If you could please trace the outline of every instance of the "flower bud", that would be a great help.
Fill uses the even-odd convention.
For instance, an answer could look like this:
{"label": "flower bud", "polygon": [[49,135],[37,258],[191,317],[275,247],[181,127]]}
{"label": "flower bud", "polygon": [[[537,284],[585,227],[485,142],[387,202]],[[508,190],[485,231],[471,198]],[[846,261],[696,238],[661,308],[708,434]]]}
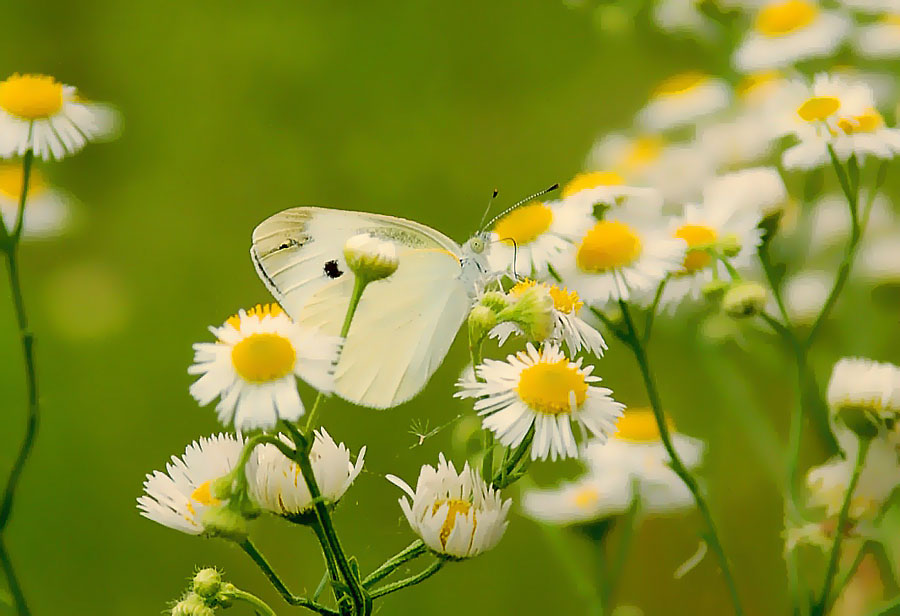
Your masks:
{"label": "flower bud", "polygon": [[542,285],[536,285],[525,290],[514,304],[501,311],[497,316],[499,322],[509,321],[518,325],[529,340],[540,341],[544,340],[551,334],[553,322],[553,299],[547,288]]}
{"label": "flower bud", "polygon": [[722,299],[723,296],[730,286],[730,283],[719,279],[715,279],[705,284],[702,288],[702,294],[709,302],[716,302]]}
{"label": "flower bud", "polygon": [[205,568],[198,571],[194,576],[192,580],[192,589],[194,593],[205,599],[210,599],[216,596],[219,592],[222,585],[222,578],[220,573],[214,568]]}
{"label": "flower bud", "polygon": [[738,236],[734,234],[728,234],[721,238],[721,239],[718,243],[718,248],[723,256],[731,258],[735,257],[741,252],[741,245]]}
{"label": "flower bud", "polygon": [[396,247],[392,242],[380,240],[368,234],[364,233],[349,238],[344,245],[344,257],[349,268],[358,277],[368,282],[379,280],[387,277],[394,273],[398,266],[398,259]]}
{"label": "flower bud", "polygon": [[495,291],[491,291],[484,293],[479,302],[480,304],[489,308],[495,312],[499,312],[510,305],[510,301],[505,294]]}
{"label": "flower bud", "polygon": [[205,532],[208,536],[225,538],[237,542],[243,541],[248,535],[246,520],[238,511],[226,504],[206,509],[201,521]]}
{"label": "flower bud", "polygon": [[469,314],[468,318],[469,336],[472,341],[481,341],[497,323],[497,314],[487,306],[479,304],[472,308]]}
{"label": "flower bud", "polygon": [[213,498],[220,501],[225,501],[232,497],[234,478],[231,473],[213,480],[210,485],[210,493]]}
{"label": "flower bud", "polygon": [[767,291],[762,285],[756,282],[740,282],[733,285],[725,294],[722,304],[723,309],[726,314],[734,318],[743,318],[753,316],[763,310],[768,299]]}
{"label": "flower bud", "polygon": [[174,605],[171,611],[171,616],[213,616],[215,613],[214,609],[206,605],[202,597],[194,593],[190,593]]}

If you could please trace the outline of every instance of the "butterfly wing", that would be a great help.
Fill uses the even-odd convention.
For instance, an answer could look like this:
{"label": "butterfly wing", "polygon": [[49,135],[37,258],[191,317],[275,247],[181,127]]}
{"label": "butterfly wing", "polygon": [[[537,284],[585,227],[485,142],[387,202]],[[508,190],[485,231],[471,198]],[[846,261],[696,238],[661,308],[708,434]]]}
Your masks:
{"label": "butterfly wing", "polygon": [[386,279],[368,284],[359,304],[336,369],[336,393],[347,400],[369,407],[389,408],[410,399],[420,391],[443,360],[470,306],[466,285],[460,278],[459,246],[446,236],[412,221],[379,215],[301,206],[281,213],[262,222],[253,233],[252,259],[264,283],[296,322],[335,335],[340,331],[353,286],[353,275],[349,273],[342,254],[345,241],[352,236],[363,232],[397,243],[400,263],[396,272]]}

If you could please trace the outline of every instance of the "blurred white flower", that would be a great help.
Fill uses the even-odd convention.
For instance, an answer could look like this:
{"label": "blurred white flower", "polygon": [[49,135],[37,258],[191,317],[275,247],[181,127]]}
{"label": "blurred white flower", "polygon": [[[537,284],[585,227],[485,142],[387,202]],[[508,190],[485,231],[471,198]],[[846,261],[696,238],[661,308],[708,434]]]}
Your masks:
{"label": "blurred white flower", "polygon": [[726,108],[730,101],[730,89],[726,82],[699,71],[692,71],[674,75],[660,83],[652,94],[648,103],[638,114],[638,120],[643,127],[650,131],[661,131],[692,123],[701,118]]}
{"label": "blurred white flower", "polygon": [[835,364],[827,388],[827,401],[833,412],[838,415],[843,409],[866,410],[886,419],[894,419],[900,412],[900,367],[889,363],[883,363],[859,357],[844,357]]}
{"label": "blurred white flower", "polygon": [[571,482],[563,482],[556,487],[543,489],[534,488],[525,490],[522,496],[522,509],[527,516],[544,523],[562,525],[590,523],[625,512],[629,507],[633,498],[633,484],[616,472],[605,472],[601,474],[589,473]]}
{"label": "blurred white flower", "polygon": [[511,500],[502,501],[499,491],[486,484],[479,474],[466,464],[458,474],[452,463],[447,462],[441,453],[436,469],[428,464],[422,467],[414,490],[403,480],[393,475],[387,475],[387,479],[404,491],[411,501],[404,497],[398,501],[413,531],[417,533],[431,550],[439,554],[459,559],[472,557],[496,547],[505,532]]}
{"label": "blurred white flower", "polygon": [[526,349],[501,361],[488,359],[474,369],[478,378],[465,378],[457,383],[459,390],[453,397],[475,399],[474,408],[483,419],[484,428],[493,432],[500,443],[507,447],[517,448],[534,425],[534,433],[531,449],[531,459],[577,457],[578,451],[573,426],[578,427],[582,436],[592,435],[602,440],[612,429],[624,406],[611,398],[611,389],[595,386],[602,379],[592,375],[593,366],[582,367],[580,359],[573,363],[552,343],[545,344],[539,351],[529,342]]}
{"label": "blurred white flower", "polygon": [[867,239],[860,248],[860,253],[857,259],[857,266],[861,278],[874,283],[900,283],[900,230],[895,226],[890,228],[888,232],[879,237]]}
{"label": "blurred white flower", "polygon": [[703,36],[708,36],[714,33],[714,29],[708,18],[700,11],[698,0],[661,0],[653,4],[652,17],[653,21],[660,29],[668,32],[690,34],[699,34]]}
{"label": "blurred white flower", "polygon": [[866,58],[881,59],[892,58],[900,56],[900,16],[895,14],[884,16],[880,21],[859,27],[856,31],[854,37],[854,46],[859,55]]}
{"label": "blurred white flower", "polygon": [[[53,237],[61,234],[68,228],[71,218],[70,207],[66,197],[48,185],[38,170],[32,167],[30,172],[28,192],[24,211],[23,234],[24,239],[33,239]],[[20,161],[0,164],[0,213],[8,230],[12,231],[16,221],[21,193],[23,169]]]}
{"label": "blurred white flower", "polygon": [[765,216],[781,210],[787,201],[788,193],[780,174],[775,167],[753,167],[717,176],[706,183],[702,190],[704,206],[716,210],[731,209],[735,211],[750,211]]}
{"label": "blurred white flower", "polygon": [[[805,270],[788,277],[783,284],[782,295],[788,315],[794,325],[806,325],[811,324],[821,311],[833,286],[834,276],[832,272],[817,270]],[[776,313],[778,309],[773,298],[767,309],[771,313]]]}
{"label": "blurred white flower", "polygon": [[[810,225],[809,252],[814,255],[844,243],[851,233],[851,222],[849,209],[846,197],[842,194],[829,194],[822,197],[813,205]],[[885,195],[879,194],[874,197],[869,215],[867,229],[867,242],[883,234],[892,227],[894,220],[890,202]],[[866,204],[869,199],[869,190],[860,190],[859,203]]]}
{"label": "blurred white flower", "polygon": [[872,14],[879,14],[888,13],[895,14],[900,13],[900,0],[840,0],[840,4],[847,8],[863,13]]}

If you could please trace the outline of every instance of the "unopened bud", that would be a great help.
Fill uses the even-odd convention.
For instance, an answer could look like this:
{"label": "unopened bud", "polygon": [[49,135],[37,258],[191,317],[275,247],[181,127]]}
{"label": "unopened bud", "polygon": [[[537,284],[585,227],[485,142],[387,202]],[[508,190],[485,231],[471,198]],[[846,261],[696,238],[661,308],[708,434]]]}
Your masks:
{"label": "unopened bud", "polygon": [[721,239],[718,243],[719,250],[724,257],[732,258],[737,256],[740,252],[742,247],[741,246],[740,240],[736,234],[728,234],[721,238]]}
{"label": "unopened bud", "polygon": [[510,305],[510,301],[505,294],[497,291],[489,291],[484,294],[479,301],[480,304],[489,308],[495,312],[499,312]]}
{"label": "unopened bud", "polygon": [[214,609],[208,606],[205,602],[202,597],[194,593],[190,593],[173,606],[171,612],[171,616],[213,616],[215,613]]}
{"label": "unopened bud", "polygon": [[222,585],[222,578],[220,573],[214,568],[205,568],[198,571],[194,576],[192,580],[192,591],[204,599],[209,599],[215,597],[219,592]]}
{"label": "unopened bud", "polygon": [[764,309],[768,299],[768,293],[762,285],[756,282],[739,282],[732,286],[725,294],[722,303],[722,307],[725,313],[734,318],[744,318],[756,315]]}
{"label": "unopened bud", "polygon": [[247,538],[248,532],[246,521],[240,512],[226,504],[218,506],[207,508],[202,517],[201,521],[208,536],[219,537],[239,542]]}
{"label": "unopened bud", "polygon": [[488,333],[498,322],[497,316],[493,310],[487,306],[479,304],[472,308],[469,314],[468,319],[469,334],[470,338],[473,342],[483,340]]}
{"label": "unopened bud", "polygon": [[527,339],[535,341],[543,341],[552,333],[554,301],[547,288],[542,285],[536,285],[529,288],[522,293],[514,304],[503,310],[497,315],[499,322],[509,321],[515,323],[522,331]]}
{"label": "unopened bud", "polygon": [[344,257],[349,268],[358,277],[368,282],[379,280],[387,277],[394,273],[398,266],[398,259],[396,247],[392,242],[380,240],[368,234],[364,233],[349,238],[344,245]]}
{"label": "unopened bud", "polygon": [[715,302],[720,301],[730,286],[730,283],[722,280],[716,279],[705,284],[702,288],[702,294],[708,301]]}

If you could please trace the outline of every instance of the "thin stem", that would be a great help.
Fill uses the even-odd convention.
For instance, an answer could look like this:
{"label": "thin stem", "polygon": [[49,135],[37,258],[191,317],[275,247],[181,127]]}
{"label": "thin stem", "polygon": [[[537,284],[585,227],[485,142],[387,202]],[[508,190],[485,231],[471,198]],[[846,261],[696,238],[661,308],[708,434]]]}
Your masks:
{"label": "thin stem", "polygon": [[273,586],[281,595],[286,602],[291,605],[304,607],[322,614],[336,614],[338,613],[318,604],[313,601],[301,596],[295,595],[291,592],[270,565],[265,557],[252,542],[249,538],[239,544],[243,551],[249,555],[254,562],[261,570]]}
{"label": "thin stem", "polygon": [[236,588],[232,588],[225,594],[230,598],[246,602],[253,606],[257,614],[263,616],[277,616],[274,610],[261,599],[250,593]]}
{"label": "thin stem", "polygon": [[668,281],[668,277],[664,277],[660,282],[655,293],[653,300],[648,310],[643,332],[642,343],[645,347],[649,342],[653,324],[663,292]]}
{"label": "thin stem", "polygon": [[669,457],[669,464],[672,469],[682,480],[691,493],[707,527],[705,538],[717,556],[731,599],[735,614],[739,616],[744,614],[728,560],[720,540],[710,511],[696,480],[686,467],[674,447],[662,406],[646,353],[631,316],[626,302],[619,300],[628,336],[629,344],[637,360],[663,445]]}
{"label": "thin stem", "polygon": [[762,242],[758,248],[757,254],[765,276],[771,290],[780,314],[783,321],[788,330],[792,330],[793,326],[789,317],[779,281],[777,280],[769,251],[770,239]]}
{"label": "thin stem", "polygon": [[820,597],[812,612],[812,616],[823,616],[828,610],[830,606],[832,585],[837,571],[844,531],[847,525],[852,498],[859,480],[872,439],[860,439],[856,461],[837,521],[835,536],[830,552],[827,568]]}
{"label": "thin stem", "polygon": [[8,584],[13,603],[17,614],[21,616],[28,616],[30,613],[25,598],[6,549],[1,535],[0,537],[0,564],[7,579]]}
{"label": "thin stem", "polygon": [[851,564],[840,576],[834,584],[834,588],[833,592],[835,597],[838,597],[846,586],[849,583],[856,573],[865,556],[871,552],[872,547],[875,542],[867,539],[859,549]]}
{"label": "thin stem", "polygon": [[420,583],[424,581],[433,575],[443,567],[445,563],[444,559],[440,559],[421,572],[408,578],[386,585],[372,591],[371,598],[374,599]]}
{"label": "thin stem", "polygon": [[606,315],[601,311],[593,306],[589,306],[590,311],[606,326],[609,331],[622,341],[628,343],[626,332],[624,332]]}
{"label": "thin stem", "polygon": [[[316,520],[311,525],[313,530],[322,549],[326,565],[326,573],[331,581],[331,585],[334,597],[340,607],[346,594],[338,586],[344,584],[341,582],[342,576],[333,549],[320,523]],[[340,613],[344,613],[343,607]]]}
{"label": "thin stem", "polygon": [[615,595],[633,539],[636,527],[638,513],[640,506],[640,498],[636,495],[627,511],[619,520],[618,524],[623,526],[616,548],[616,552],[612,564],[606,577],[606,585],[602,593],[605,603],[611,607],[615,605]]}
{"label": "thin stem", "polygon": [[533,440],[535,432],[535,426],[532,424],[522,441],[514,450],[507,450],[501,467],[492,479],[491,484],[494,488],[501,489],[505,488],[512,484],[518,477],[511,476],[527,452]]}
{"label": "thin stem", "polygon": [[416,540],[403,550],[386,561],[364,579],[362,583],[365,588],[368,588],[389,575],[405,563],[427,552],[424,542],[420,540]]}
{"label": "thin stem", "polygon": [[14,243],[18,242],[23,231],[24,225],[24,213],[29,185],[31,169],[34,155],[33,151],[29,149],[24,156],[22,166],[22,185],[19,197],[19,201],[16,221],[12,233],[12,238]]}

